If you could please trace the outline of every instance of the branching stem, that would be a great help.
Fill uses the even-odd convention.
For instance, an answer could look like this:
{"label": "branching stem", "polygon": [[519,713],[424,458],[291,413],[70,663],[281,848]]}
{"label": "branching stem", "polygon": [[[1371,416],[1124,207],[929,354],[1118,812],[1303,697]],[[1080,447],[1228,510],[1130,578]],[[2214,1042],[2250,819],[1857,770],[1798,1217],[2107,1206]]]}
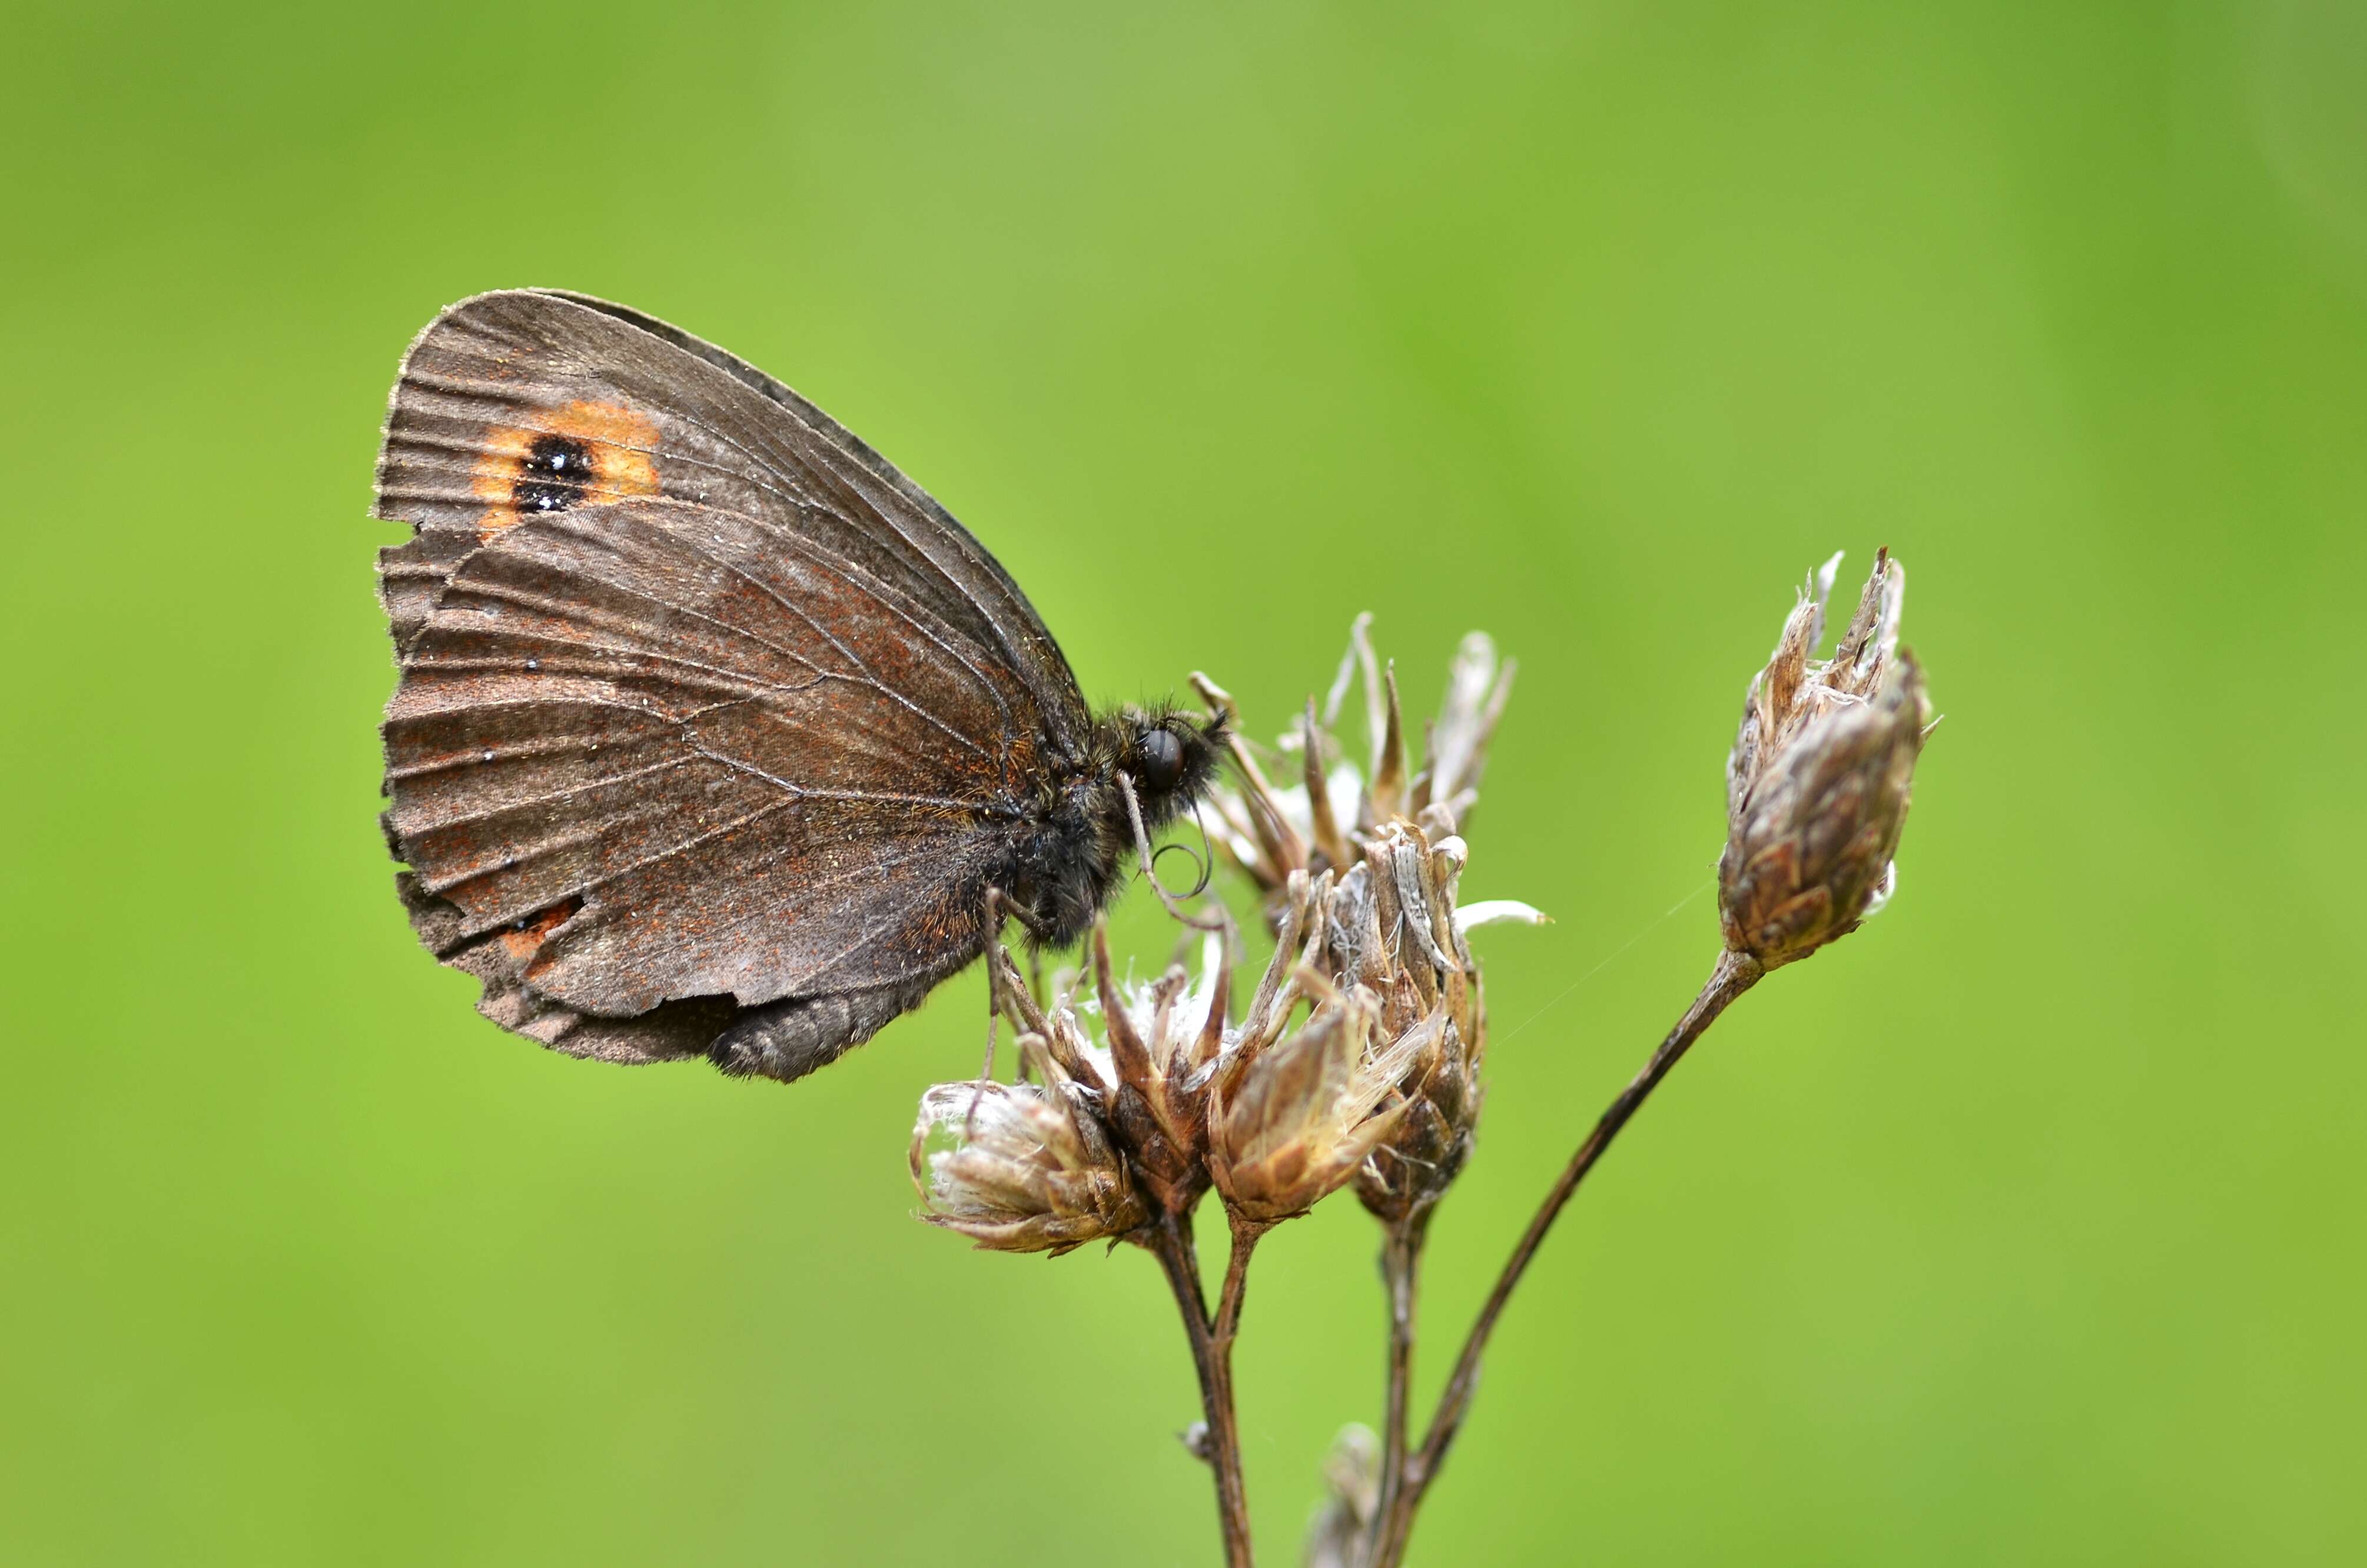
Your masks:
{"label": "branching stem", "polygon": [[1395,1492],[1381,1517],[1378,1548],[1371,1559],[1374,1568],[1396,1568],[1403,1557],[1416,1510],[1437,1473],[1468,1411],[1486,1345],[1511,1295],[1566,1203],[1622,1129],[1681,1058],[1725,1009],[1765,974],[1764,968],[1750,957],[1727,951],[1691,1006],[1629,1085],[1610,1104],[1568,1163],[1509,1257],[1467,1337],[1420,1450],[1405,1460],[1395,1478]]}
{"label": "branching stem", "polygon": [[1236,1498],[1243,1498],[1241,1524],[1244,1559],[1247,1562],[1248,1531],[1236,1396],[1232,1368],[1232,1353],[1239,1333],[1249,1265],[1257,1242],[1270,1226],[1229,1214],[1230,1233],[1228,1264],[1212,1333],[1213,1364],[1217,1382],[1223,1431],[1220,1451],[1229,1453],[1235,1471]]}
{"label": "branching stem", "polygon": [[1205,1457],[1213,1471],[1228,1568],[1254,1568],[1230,1373],[1230,1335],[1237,1324],[1248,1258],[1237,1228],[1217,1323],[1209,1319],[1188,1217],[1169,1213],[1155,1224],[1149,1245],[1159,1258],[1175,1297],[1190,1345],[1202,1398],[1206,1438]]}

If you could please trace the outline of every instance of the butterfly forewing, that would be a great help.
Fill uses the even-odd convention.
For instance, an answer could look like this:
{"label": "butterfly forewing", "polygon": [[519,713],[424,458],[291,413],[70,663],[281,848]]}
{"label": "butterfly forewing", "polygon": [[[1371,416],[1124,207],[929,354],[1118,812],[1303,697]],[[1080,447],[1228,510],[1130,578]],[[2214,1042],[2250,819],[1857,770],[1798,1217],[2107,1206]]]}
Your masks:
{"label": "butterfly forewing", "polygon": [[1065,749],[1081,745],[1089,717],[1073,675],[1033,609],[990,554],[922,490],[794,392],[718,348],[617,306],[544,291],[515,291],[481,296],[447,309],[412,345],[394,389],[379,460],[376,515],[413,525],[419,536],[381,557],[382,583],[398,643],[414,633],[456,561],[497,533],[542,513],[651,494],[783,524],[802,547],[855,572],[981,665],[1023,691],[1048,735]]}

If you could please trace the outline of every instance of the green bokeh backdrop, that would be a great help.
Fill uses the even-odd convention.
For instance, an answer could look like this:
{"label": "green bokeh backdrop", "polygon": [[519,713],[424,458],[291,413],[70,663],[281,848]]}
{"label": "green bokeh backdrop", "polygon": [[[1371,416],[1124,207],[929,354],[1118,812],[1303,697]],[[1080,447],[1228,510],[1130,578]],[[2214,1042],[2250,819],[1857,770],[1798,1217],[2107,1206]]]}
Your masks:
{"label": "green bokeh backdrop", "polygon": [[[572,1063],[496,1032],[407,934],[373,818],[389,655],[370,593],[367,477],[395,357],[437,306],[489,286],[556,283],[624,299],[725,344],[804,389],[935,491],[1025,582],[1097,698],[1162,693],[1205,666],[1279,729],[1365,608],[1424,705],[1457,635],[1485,626],[1524,666],[1478,820],[1468,892],[1544,904],[1557,926],[1488,934],[1496,1036],[1481,1153],[1439,1222],[1429,1313],[1457,1328],[1546,1177],[1708,966],[1724,750],[1744,683],[1812,561],[1887,543],[1910,568],[1907,624],[1942,709],[1889,913],[1739,1007],[1622,1144],[1534,1272],[1419,1542],[1433,1563],[2297,1563],[2367,1560],[2358,1006],[2361,497],[2367,494],[2367,12],[2351,3],[1898,4],[657,6],[10,6],[0,68],[0,457],[7,470],[0,964],[0,1557],[10,1562],[1206,1562],[1215,1553],[1206,1478],[1172,1437],[1195,1413],[1184,1347],[1145,1257],[982,1258],[912,1222],[902,1149],[917,1090],[975,1062],[977,978],[798,1089]],[[1379,1314],[1367,1222],[1343,1201],[1267,1243],[1240,1352],[1252,1502],[1271,1562],[1290,1562],[1332,1430],[1377,1413]],[[1139,899],[1121,933],[1147,953],[1167,940]]]}

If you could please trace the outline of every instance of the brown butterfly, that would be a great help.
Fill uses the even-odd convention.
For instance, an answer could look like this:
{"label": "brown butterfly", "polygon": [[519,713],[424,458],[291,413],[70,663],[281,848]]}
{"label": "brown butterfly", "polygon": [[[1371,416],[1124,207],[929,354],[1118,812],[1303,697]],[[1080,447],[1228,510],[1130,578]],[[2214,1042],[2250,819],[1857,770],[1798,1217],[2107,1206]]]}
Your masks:
{"label": "brown butterfly", "polygon": [[998,902],[1043,943],[1065,944],[1087,928],[1117,885],[1135,836],[1127,791],[1148,832],[1190,808],[1215,773],[1221,725],[1166,709],[1091,712],[1057,643],[994,558],[924,491],[800,396],[727,353],[650,317],[577,294],[514,290],[482,295],[445,310],[411,345],[394,388],[378,465],[374,516],[412,525],[413,537],[379,554],[379,581],[401,671],[383,725],[387,835],[413,929],[436,956],[483,981],[480,1010],[505,1028],[572,1055],[627,1063],[707,1055],[727,1072],[795,1079],[862,1042],[985,950]]}

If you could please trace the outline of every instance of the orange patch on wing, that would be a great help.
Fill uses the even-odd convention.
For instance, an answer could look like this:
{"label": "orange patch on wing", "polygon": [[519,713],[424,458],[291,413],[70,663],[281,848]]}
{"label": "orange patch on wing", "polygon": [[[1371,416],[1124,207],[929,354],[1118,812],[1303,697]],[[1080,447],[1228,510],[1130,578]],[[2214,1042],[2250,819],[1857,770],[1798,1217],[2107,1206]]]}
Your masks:
{"label": "orange patch on wing", "polygon": [[484,449],[474,464],[471,490],[489,507],[477,523],[481,542],[535,515],[539,509],[521,504],[517,492],[521,484],[535,484],[540,477],[528,468],[538,439],[556,435],[579,445],[589,466],[581,481],[582,505],[598,504],[623,498],[657,495],[661,489],[653,455],[661,435],[654,421],[623,404],[577,400],[529,425],[491,425],[484,434]]}
{"label": "orange patch on wing", "polygon": [[571,897],[514,928],[501,932],[500,939],[505,951],[514,962],[524,964],[532,957],[544,940],[555,930],[582,909],[582,899]]}

